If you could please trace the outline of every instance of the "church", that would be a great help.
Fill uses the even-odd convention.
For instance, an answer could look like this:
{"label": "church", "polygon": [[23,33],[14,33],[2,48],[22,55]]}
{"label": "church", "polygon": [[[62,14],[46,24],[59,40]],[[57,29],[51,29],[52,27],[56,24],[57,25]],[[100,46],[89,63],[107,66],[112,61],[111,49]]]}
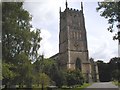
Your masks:
{"label": "church", "polygon": [[59,34],[59,53],[51,57],[50,58],[58,61],[58,65],[63,69],[73,70],[78,69],[81,71],[85,78],[86,82],[99,81],[98,68],[96,63],[91,59],[89,59],[89,53],[87,45],[87,37],[85,25],[84,15],[83,10],[83,5],[81,1],[81,10],[71,9],[73,8],[68,8],[68,4],[66,0],[66,7],[64,11],[62,13],[60,7],[60,21],[59,25],[60,29]]}

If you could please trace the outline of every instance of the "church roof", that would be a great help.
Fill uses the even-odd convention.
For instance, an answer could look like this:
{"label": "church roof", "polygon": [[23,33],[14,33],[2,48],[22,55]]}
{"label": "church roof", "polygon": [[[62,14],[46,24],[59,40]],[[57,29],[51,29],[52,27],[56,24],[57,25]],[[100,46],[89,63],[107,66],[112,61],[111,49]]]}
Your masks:
{"label": "church roof", "polygon": [[59,53],[56,54],[50,57],[50,59],[55,58],[59,56]]}

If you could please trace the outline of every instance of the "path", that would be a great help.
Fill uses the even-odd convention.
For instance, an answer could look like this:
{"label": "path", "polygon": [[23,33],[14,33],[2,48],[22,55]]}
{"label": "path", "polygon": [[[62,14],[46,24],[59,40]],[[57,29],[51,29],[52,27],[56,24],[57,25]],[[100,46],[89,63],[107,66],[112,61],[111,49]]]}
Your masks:
{"label": "path", "polygon": [[88,87],[89,88],[83,89],[85,90],[120,90],[120,89],[118,89],[118,86],[113,85],[112,82],[102,82],[98,83],[95,83]]}

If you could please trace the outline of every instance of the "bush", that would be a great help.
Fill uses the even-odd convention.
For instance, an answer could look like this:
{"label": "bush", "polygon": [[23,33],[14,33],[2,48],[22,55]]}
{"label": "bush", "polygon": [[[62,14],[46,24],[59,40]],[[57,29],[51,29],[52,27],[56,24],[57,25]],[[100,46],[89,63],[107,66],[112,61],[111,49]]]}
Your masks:
{"label": "bush", "polygon": [[66,79],[68,87],[69,86],[78,85],[82,85],[84,81],[84,79],[80,71],[81,70],[77,70],[73,71],[68,71],[66,75]]}

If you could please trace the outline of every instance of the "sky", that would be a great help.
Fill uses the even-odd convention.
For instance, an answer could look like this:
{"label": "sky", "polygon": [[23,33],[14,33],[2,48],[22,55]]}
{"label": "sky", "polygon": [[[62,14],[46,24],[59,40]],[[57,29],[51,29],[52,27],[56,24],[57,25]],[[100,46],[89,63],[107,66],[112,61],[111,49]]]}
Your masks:
{"label": "sky", "polygon": [[[42,37],[42,41],[40,43],[41,46],[39,50],[39,54],[44,54],[46,58],[48,58],[53,55],[54,55],[59,52],[59,10],[60,6],[63,12],[65,9],[65,4],[66,0],[46,0],[42,1],[33,0],[29,0],[29,2],[26,0],[23,7],[32,15],[32,20],[31,24],[32,24],[34,28],[37,28],[41,30],[41,32],[40,36]],[[84,0],[83,3],[83,9],[85,20],[85,25],[87,33],[87,41],[89,53],[89,58],[93,57],[95,61],[98,60],[104,60],[102,61],[107,62],[112,58],[118,56],[118,42],[112,39],[115,33],[116,32],[111,33],[107,31],[108,24],[107,20],[103,17],[100,16],[100,12],[98,12],[96,11],[96,7],[98,7],[97,2],[95,2],[95,0],[88,1],[90,2]],[[80,10],[80,0],[67,0],[69,8],[78,9]],[[118,30],[115,27],[116,31]]]}

